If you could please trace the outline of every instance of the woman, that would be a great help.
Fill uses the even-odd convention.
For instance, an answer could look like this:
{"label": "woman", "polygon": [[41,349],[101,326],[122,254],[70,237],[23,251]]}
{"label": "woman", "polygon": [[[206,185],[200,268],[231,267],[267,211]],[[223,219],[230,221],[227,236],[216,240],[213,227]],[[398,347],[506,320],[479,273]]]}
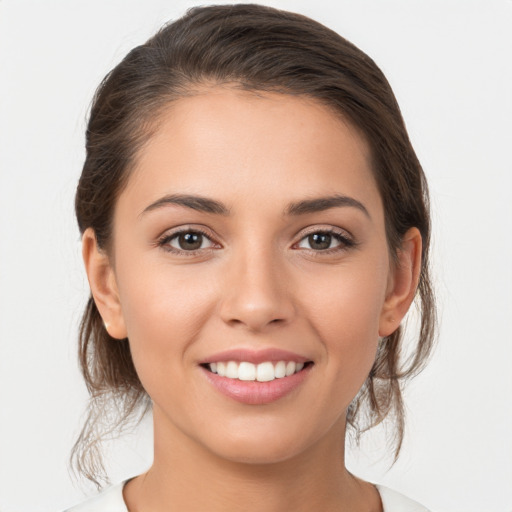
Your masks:
{"label": "woman", "polygon": [[[355,478],[344,466],[344,439],[348,427],[360,433],[391,415],[395,420],[397,457],[404,426],[400,382],[422,369],[432,347],[434,312],[428,269],[430,228],[427,186],[388,82],[372,60],[334,32],[303,16],[254,5],[196,8],[133,51],[105,78],[95,97],[87,133],[87,155],[76,196],[76,211],[83,242],[83,254],[92,294],[82,321],[80,352],[83,372],[92,397],[89,417],[75,448],[76,463],[86,476],[97,483],[102,476],[97,439],[98,420],[113,401],[121,412],[113,427],[152,407],[155,443],[153,466],[145,473],[107,491],[71,511],[208,510],[427,510],[397,493]],[[412,358],[401,362],[401,321],[416,296],[422,323]]]}

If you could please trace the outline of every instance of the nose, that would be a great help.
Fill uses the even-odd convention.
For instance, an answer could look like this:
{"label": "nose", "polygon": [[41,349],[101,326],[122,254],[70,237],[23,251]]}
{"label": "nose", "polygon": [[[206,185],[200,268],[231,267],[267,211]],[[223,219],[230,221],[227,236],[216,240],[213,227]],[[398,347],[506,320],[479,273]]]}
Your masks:
{"label": "nose", "polygon": [[244,255],[238,255],[229,262],[229,269],[226,275],[223,298],[221,299],[220,314],[223,321],[232,326],[244,327],[251,332],[262,332],[274,326],[287,324],[291,321],[295,313],[291,291],[291,284],[284,269],[270,248],[266,250],[246,251]]}

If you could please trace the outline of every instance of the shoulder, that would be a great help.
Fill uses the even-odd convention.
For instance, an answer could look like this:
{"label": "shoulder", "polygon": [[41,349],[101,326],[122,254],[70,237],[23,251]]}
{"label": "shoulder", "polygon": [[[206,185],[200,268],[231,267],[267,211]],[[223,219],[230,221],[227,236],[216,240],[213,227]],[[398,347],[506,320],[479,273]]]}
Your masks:
{"label": "shoulder", "polygon": [[123,492],[124,482],[113,486],[106,489],[98,495],[81,504],[68,509],[63,512],[128,512],[128,511],[123,498]]}
{"label": "shoulder", "polygon": [[380,485],[376,485],[377,488],[381,497],[384,512],[429,512],[427,508],[395,491]]}

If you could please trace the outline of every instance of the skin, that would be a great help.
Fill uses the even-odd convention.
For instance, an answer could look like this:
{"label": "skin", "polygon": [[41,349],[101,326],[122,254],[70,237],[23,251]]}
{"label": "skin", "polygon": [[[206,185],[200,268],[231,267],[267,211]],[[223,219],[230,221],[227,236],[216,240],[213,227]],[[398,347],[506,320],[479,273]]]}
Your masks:
{"label": "skin", "polygon": [[[123,495],[131,512],[175,510],[243,511],[382,510],[376,488],[353,477],[344,466],[345,410],[366,379],[374,360],[379,338],[390,334],[398,327],[414,297],[420,267],[421,235],[414,227],[405,235],[396,266],[392,263],[385,234],[383,205],[370,167],[368,146],[355,128],[312,99],[278,94],[245,92],[227,87],[213,87],[169,105],[157,130],[138,155],[136,167],[115,208],[112,254],[98,250],[92,229],[83,236],[83,255],[93,295],[111,336],[121,339],[128,337],[137,372],[154,405],[155,455],[152,469],[126,484]],[[208,382],[198,362],[232,347],[256,349],[276,347],[305,356],[314,363],[301,385],[284,398],[265,405],[245,405],[222,395]],[[365,209],[349,204],[297,215],[287,215],[290,203],[335,195],[356,199]],[[228,214],[210,213],[159,201],[172,193],[207,197],[224,204]],[[177,229],[192,230],[199,228],[208,233],[195,253],[173,236]],[[350,241],[346,244],[333,237],[327,250],[318,249],[307,236],[332,229]]]}

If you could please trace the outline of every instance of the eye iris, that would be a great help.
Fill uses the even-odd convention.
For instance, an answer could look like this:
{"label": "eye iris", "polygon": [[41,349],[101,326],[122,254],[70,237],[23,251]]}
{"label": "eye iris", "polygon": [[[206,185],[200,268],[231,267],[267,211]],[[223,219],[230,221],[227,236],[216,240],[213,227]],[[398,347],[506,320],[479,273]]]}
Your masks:
{"label": "eye iris", "polygon": [[331,244],[332,236],[326,233],[317,233],[309,235],[308,240],[311,248],[320,250],[324,250],[329,248]]}
{"label": "eye iris", "polygon": [[179,235],[178,241],[180,248],[186,250],[192,250],[199,249],[202,244],[202,234],[198,233],[187,233]]}

